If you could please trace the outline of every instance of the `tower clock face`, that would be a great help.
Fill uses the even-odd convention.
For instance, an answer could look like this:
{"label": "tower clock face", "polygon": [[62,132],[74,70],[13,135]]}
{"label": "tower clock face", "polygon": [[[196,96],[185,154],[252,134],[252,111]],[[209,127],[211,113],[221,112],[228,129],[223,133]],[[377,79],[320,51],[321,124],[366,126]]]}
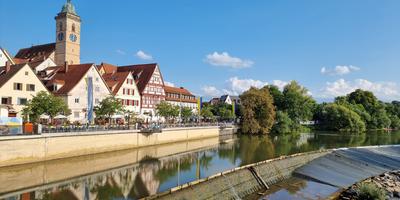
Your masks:
{"label": "tower clock face", "polygon": [[62,41],[64,38],[64,34],[62,32],[57,35],[59,36],[57,36],[59,41]]}
{"label": "tower clock face", "polygon": [[77,38],[78,37],[74,34],[70,34],[69,37],[70,41],[75,42],[76,42]]}

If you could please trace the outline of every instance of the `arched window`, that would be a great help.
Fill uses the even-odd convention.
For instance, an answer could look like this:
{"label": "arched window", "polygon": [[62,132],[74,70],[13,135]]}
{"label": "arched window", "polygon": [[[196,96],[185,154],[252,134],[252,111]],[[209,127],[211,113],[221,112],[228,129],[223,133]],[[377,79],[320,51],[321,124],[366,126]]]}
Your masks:
{"label": "arched window", "polygon": [[75,24],[73,22],[72,27],[72,32],[75,32]]}
{"label": "arched window", "polygon": [[63,25],[60,21],[59,26],[59,31],[62,31],[63,27]]}

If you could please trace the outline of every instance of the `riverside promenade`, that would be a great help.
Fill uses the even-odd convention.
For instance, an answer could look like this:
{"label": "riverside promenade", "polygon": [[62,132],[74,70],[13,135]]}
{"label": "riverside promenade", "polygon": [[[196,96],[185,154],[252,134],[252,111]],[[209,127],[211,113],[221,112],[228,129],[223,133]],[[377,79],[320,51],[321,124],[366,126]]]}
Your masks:
{"label": "riverside promenade", "polygon": [[[30,163],[79,156],[108,152],[127,149],[179,142],[215,137],[219,137],[221,129],[217,126],[208,126],[206,127],[198,127],[176,128],[163,129],[162,133],[141,133],[135,130],[104,131],[90,132],[58,133],[35,135],[13,136],[6,136],[0,137],[0,151],[2,152],[0,156],[0,167]],[[233,129],[229,127],[228,131]]]}

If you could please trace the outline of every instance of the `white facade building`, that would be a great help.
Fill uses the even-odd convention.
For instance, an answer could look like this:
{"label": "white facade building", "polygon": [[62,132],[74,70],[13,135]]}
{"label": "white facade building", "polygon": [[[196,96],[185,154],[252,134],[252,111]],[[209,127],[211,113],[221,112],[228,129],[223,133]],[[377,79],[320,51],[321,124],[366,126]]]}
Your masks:
{"label": "white facade building", "polygon": [[105,74],[103,74],[103,77],[115,97],[121,100],[122,104],[124,107],[124,109],[132,112],[138,115],[140,114],[141,97],[137,86],[133,76],[131,72],[127,71],[128,72],[117,72]]}
{"label": "white facade building", "polygon": [[72,122],[77,121],[84,123],[88,122],[87,121],[88,115],[88,109],[89,81],[92,80],[93,86],[92,88],[93,96],[92,102],[94,106],[98,105],[102,100],[111,94],[109,89],[106,83],[102,77],[94,64],[81,64],[77,65],[67,65],[59,68],[53,77],[51,77],[49,82],[47,83],[47,87],[56,95],[61,97],[67,102],[68,106],[71,111],[71,115],[67,119]]}
{"label": "white facade building", "polygon": [[8,106],[9,109],[12,108],[12,112],[9,112],[9,115],[12,114],[10,117],[21,117],[21,112],[26,103],[30,100],[40,91],[44,91],[48,92],[46,88],[33,71],[28,64],[18,64],[16,65],[7,65],[3,67],[0,67],[0,92],[1,104],[4,106]]}

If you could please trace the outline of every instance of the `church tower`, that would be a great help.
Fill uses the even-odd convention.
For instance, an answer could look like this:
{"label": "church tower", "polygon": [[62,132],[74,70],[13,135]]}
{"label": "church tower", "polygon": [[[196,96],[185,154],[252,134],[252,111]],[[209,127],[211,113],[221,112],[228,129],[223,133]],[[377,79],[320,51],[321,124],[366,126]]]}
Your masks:
{"label": "church tower", "polygon": [[69,64],[80,64],[80,35],[81,19],[77,14],[74,6],[71,2],[71,0],[67,0],[67,2],[63,6],[61,12],[57,14],[55,18],[56,22],[56,39],[55,62],[58,65],[62,65],[66,62]]}

